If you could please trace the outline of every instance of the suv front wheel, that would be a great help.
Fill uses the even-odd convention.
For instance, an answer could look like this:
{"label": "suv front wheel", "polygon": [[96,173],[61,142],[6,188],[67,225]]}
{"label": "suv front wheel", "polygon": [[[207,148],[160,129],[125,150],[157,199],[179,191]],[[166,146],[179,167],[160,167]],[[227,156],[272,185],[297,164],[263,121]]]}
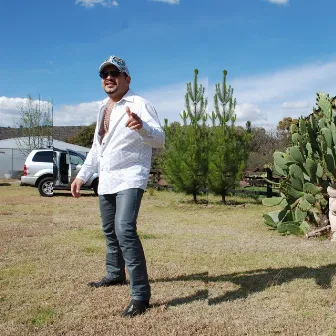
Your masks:
{"label": "suv front wheel", "polygon": [[52,197],[53,195],[53,178],[51,177],[46,177],[39,182],[38,187],[39,192],[41,196],[48,197]]}

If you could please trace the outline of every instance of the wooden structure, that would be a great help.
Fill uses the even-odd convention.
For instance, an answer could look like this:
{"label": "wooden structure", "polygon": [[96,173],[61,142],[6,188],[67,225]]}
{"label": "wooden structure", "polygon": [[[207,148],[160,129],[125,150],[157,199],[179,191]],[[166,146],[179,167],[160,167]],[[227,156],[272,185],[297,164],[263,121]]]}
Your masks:
{"label": "wooden structure", "polygon": [[[248,170],[244,171],[243,177],[239,184],[241,188],[235,189],[231,189],[228,191],[234,194],[257,195],[264,195],[270,198],[274,196],[280,196],[279,191],[275,188],[274,184],[269,183],[267,180],[275,182],[280,182],[280,178],[274,178],[272,172],[270,168],[262,169]],[[255,190],[255,188],[261,188],[265,190]]]}
{"label": "wooden structure", "polygon": [[[263,169],[246,170],[243,175],[242,179],[239,183],[239,187],[234,189],[229,189],[229,193],[235,194],[252,195],[263,195],[269,198],[275,196],[280,196],[279,191],[275,188],[274,184],[269,183],[265,179],[276,182],[280,182],[280,178],[274,178],[270,168]],[[152,169],[149,178],[148,187],[168,190],[174,187],[170,185],[165,180],[161,170],[157,169]]]}

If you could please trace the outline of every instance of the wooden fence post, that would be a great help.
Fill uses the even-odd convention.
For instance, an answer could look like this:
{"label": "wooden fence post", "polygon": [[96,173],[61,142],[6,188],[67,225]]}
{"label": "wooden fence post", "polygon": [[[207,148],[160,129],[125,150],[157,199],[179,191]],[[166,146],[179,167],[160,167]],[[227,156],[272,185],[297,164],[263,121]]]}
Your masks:
{"label": "wooden fence post", "polygon": [[[272,184],[268,182],[267,183],[267,198],[271,198],[273,196],[272,189]],[[267,175],[267,179],[271,181],[272,181],[272,170],[270,168],[266,168]]]}

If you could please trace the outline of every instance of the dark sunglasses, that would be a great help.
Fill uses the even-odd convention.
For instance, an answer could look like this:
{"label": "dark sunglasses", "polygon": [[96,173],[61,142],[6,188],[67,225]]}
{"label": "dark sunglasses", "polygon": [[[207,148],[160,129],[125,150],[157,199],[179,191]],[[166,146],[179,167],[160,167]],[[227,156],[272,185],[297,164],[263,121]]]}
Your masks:
{"label": "dark sunglasses", "polygon": [[118,77],[121,73],[120,71],[116,70],[113,70],[105,72],[100,72],[99,75],[102,79],[106,79],[109,76],[114,77]]}

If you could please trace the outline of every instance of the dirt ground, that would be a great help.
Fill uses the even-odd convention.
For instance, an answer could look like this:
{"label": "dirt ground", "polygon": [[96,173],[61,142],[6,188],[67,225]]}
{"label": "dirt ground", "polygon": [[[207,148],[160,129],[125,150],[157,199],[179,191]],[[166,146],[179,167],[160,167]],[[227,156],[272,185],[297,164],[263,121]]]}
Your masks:
{"label": "dirt ground", "polygon": [[69,192],[56,192],[53,198],[41,198],[36,188],[20,186],[16,181],[0,181],[0,311],[1,315],[0,324],[1,335],[96,335],[261,335],[271,335],[336,336],[336,245],[324,240],[290,236],[284,237],[264,226],[261,221],[262,213],[270,210],[252,199],[232,199],[233,205],[225,206],[218,204],[219,198],[208,196],[205,203],[196,205],[189,202],[190,197],[170,192],[145,193],[138,220],[138,231],[145,250],[152,291],[151,307],[144,315],[131,319],[123,319],[120,315],[129,302],[129,285],[94,289],[88,287],[87,282],[100,279],[105,271],[105,245],[100,226],[97,197],[87,190],[80,199],[73,199]]}

